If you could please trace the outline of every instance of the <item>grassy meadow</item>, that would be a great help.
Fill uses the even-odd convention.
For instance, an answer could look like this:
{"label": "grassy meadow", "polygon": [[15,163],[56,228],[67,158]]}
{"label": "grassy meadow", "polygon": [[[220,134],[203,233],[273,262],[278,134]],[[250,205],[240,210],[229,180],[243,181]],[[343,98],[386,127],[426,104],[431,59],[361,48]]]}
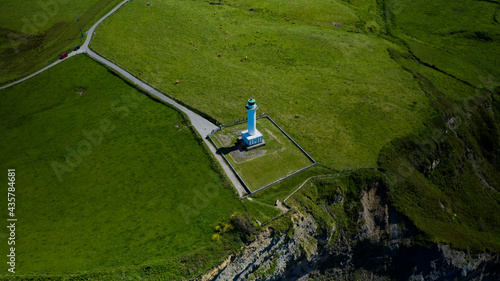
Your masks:
{"label": "grassy meadow", "polygon": [[448,243],[458,248],[476,251],[488,250],[498,252],[500,248],[500,201],[499,136],[498,117],[499,101],[500,28],[497,16],[498,4],[482,1],[406,1],[388,0],[387,5],[387,19],[391,34],[398,37],[408,48],[408,54],[390,50],[391,56],[414,76],[430,98],[432,105],[439,113],[435,119],[426,122],[427,129],[394,141],[385,147],[379,158],[379,167],[386,171],[394,186],[389,192],[396,207],[410,218],[415,225],[426,233],[431,241],[437,243]]}
{"label": "grassy meadow", "polygon": [[[129,3],[99,27],[91,47],[95,50],[164,92],[204,112],[226,124],[245,116],[240,104],[252,97],[259,101],[259,111],[268,113],[278,123],[319,162],[342,168],[365,166],[375,167],[380,149],[392,139],[418,130],[423,127],[422,121],[434,114],[428,105],[428,99],[410,74],[403,70],[389,55],[387,48],[403,50],[401,46],[378,37],[374,34],[355,33],[359,20],[357,9],[339,1],[295,1],[285,5],[278,1],[223,1],[223,5],[210,5],[208,1],[185,1],[169,0],[146,6],[138,2]],[[338,28],[332,25],[332,21],[342,21],[343,25]]]}
{"label": "grassy meadow", "polygon": [[[202,145],[180,113],[139,93],[100,65],[83,55],[78,55],[27,81],[0,92],[3,100],[0,106],[2,170],[16,169],[16,216],[18,220],[17,241],[17,274],[21,274],[20,280],[28,280],[29,273],[59,276],[70,273],[94,279],[115,278],[125,273],[131,278],[147,278],[148,271],[164,278],[188,278],[213,265],[239,244],[228,234],[220,244],[210,240],[217,224],[228,219],[234,211],[245,211],[235,193],[221,176]],[[0,264],[0,280],[7,272],[7,264]],[[1,243],[1,253],[7,253],[7,243]],[[7,213],[2,212],[1,218],[5,221]]]}
{"label": "grassy meadow", "polygon": [[257,121],[257,129],[262,133],[265,146],[260,148],[245,152],[239,150],[239,146],[235,146],[238,142],[238,137],[240,132],[247,129],[247,123],[224,128],[223,130],[218,132],[211,137],[218,147],[251,190],[254,191],[262,187],[314,163],[267,118],[262,118]]}
{"label": "grassy meadow", "polygon": [[329,174],[329,175],[338,173],[338,171],[332,169],[321,165],[316,165],[300,173],[266,189],[251,196],[256,201],[266,204],[270,205],[274,205],[276,200],[280,200],[281,202],[285,199],[295,190],[302,185],[305,181],[311,177],[314,177]]}
{"label": "grassy meadow", "polygon": [[[387,183],[390,202],[424,233],[429,241],[474,251],[500,251],[499,143],[500,7],[495,1],[408,0],[290,1],[223,0],[220,6],[205,0],[186,1],[163,0],[146,7],[145,2],[131,1],[98,28],[91,48],[163,92],[227,125],[246,116],[244,104],[251,96],[259,102],[259,113],[267,113],[320,164],[241,201],[180,113],[141,94],[84,55],[73,57],[52,69],[14,87],[1,91],[0,115],[2,170],[16,168],[16,216],[19,220],[18,280],[57,279],[105,280],[126,279],[188,279],[196,276],[242,245],[236,234],[224,233],[219,242],[211,240],[217,226],[233,213],[247,211],[262,223],[281,213],[273,206],[276,199],[282,201],[309,177],[328,174],[333,177],[311,181],[287,203],[306,208],[324,222],[324,229],[357,218],[355,211],[326,207],[323,195],[336,195],[339,187],[351,193],[350,201],[359,203],[356,194],[373,178]],[[83,30],[121,1],[114,0],[59,3],[44,9],[37,1],[14,2],[0,1],[0,85],[25,75],[57,59],[59,54],[83,43],[74,14],[80,14]],[[275,178],[268,172],[264,178],[245,174],[247,183],[257,188]],[[8,279],[5,262],[0,265],[0,279]],[[294,168],[308,165],[295,155]],[[376,167],[351,173],[342,169]],[[268,147],[281,149],[280,144],[270,142]],[[0,246],[1,253],[8,251],[5,243]],[[354,227],[350,222],[344,225],[351,231]]]}
{"label": "grassy meadow", "polygon": [[379,159],[379,167],[386,172],[393,185],[389,193],[396,207],[410,218],[417,227],[425,232],[434,243],[448,243],[459,248],[477,251],[500,251],[500,197],[498,192],[500,188],[500,154],[499,120],[498,115],[500,107],[499,101],[500,87],[490,93],[486,79],[479,87],[473,87],[432,68],[424,67],[403,55],[393,54],[395,58],[420,80],[423,88],[432,97],[434,105],[440,113],[438,117],[426,123],[428,129],[420,133],[395,140],[384,148]]}
{"label": "grassy meadow", "polygon": [[50,0],[44,1],[29,0],[25,1],[14,1],[6,0],[0,2],[0,85],[24,76],[41,68],[58,59],[61,53],[72,51],[75,46],[83,43],[85,38],[81,38],[80,31],[75,15],[80,15],[80,23],[84,33],[93,23],[118,4],[121,0],[109,0],[99,1],[95,0],[75,1]]}
{"label": "grassy meadow", "polygon": [[[209,1],[186,1],[166,0],[149,7],[131,2],[101,26],[92,47],[99,52],[166,93],[208,114],[224,124],[245,116],[240,104],[251,96],[259,101],[261,111],[269,114],[320,163],[340,169],[360,167],[380,167],[392,178],[390,193],[392,203],[434,242],[451,244],[460,248],[478,250],[498,250],[498,215],[491,216],[498,208],[498,197],[488,189],[498,190],[498,179],[497,125],[493,113],[477,112],[468,104],[481,97],[483,103],[495,108],[498,96],[500,53],[500,12],[498,4],[493,1],[402,0],[308,1],[297,0],[285,3],[278,1],[229,0],[213,6]],[[254,196],[254,204],[272,205],[276,199],[284,198],[307,178],[326,168],[316,167]],[[442,132],[445,117],[461,120],[460,139],[450,138],[443,142],[436,141],[432,132]],[[415,164],[414,154],[423,149],[415,143],[422,139],[435,145],[456,148],[454,152],[447,151],[447,160],[438,156],[442,149],[421,152],[429,157]],[[438,165],[432,176],[422,172],[430,165]],[[400,171],[412,166],[410,176],[400,175]],[[483,205],[469,204],[479,197]],[[479,158],[470,158],[470,150]]]}
{"label": "grassy meadow", "polygon": [[387,3],[391,32],[400,38],[421,61],[470,84],[474,86],[479,85],[482,81],[492,77],[500,78],[500,43],[499,4],[494,2],[461,0],[455,1],[439,0],[435,1],[427,0],[406,1],[402,0],[388,0]]}

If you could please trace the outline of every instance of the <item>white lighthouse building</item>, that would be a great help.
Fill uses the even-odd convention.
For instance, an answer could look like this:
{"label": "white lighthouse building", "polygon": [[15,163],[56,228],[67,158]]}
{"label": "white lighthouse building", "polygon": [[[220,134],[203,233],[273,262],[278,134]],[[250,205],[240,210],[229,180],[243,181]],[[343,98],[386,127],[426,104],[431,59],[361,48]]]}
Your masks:
{"label": "white lighthouse building", "polygon": [[257,130],[256,125],[256,110],[258,109],[258,105],[252,97],[248,102],[245,107],[247,109],[248,119],[248,130],[242,131],[242,139],[247,149],[257,148],[265,144],[263,140],[262,134]]}

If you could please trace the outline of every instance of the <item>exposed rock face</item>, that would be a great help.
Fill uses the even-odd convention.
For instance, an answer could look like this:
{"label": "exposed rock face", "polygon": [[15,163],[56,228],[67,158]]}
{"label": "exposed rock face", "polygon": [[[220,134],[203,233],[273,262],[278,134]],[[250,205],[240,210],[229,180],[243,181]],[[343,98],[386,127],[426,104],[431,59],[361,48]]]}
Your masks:
{"label": "exposed rock face", "polygon": [[[364,226],[361,230],[359,237],[361,239],[368,239],[373,242],[380,242],[382,238],[382,234],[390,232],[389,216],[388,211],[388,206],[386,202],[384,197],[377,194],[378,188],[373,188],[362,192],[361,202],[363,207],[362,211],[360,214],[360,220],[364,222]],[[392,229],[397,232],[397,226]]]}
{"label": "exposed rock face", "polygon": [[274,236],[272,229],[266,229],[266,231],[262,232],[256,240],[256,241],[248,245],[245,249],[242,255],[231,260],[230,264],[219,273],[213,280],[247,280],[249,275],[256,271],[261,266],[268,263],[269,258],[272,256],[278,246],[283,244],[286,236]]}
{"label": "exposed rock face", "polygon": [[488,254],[473,255],[452,249],[446,245],[430,247],[415,246],[411,242],[416,231],[413,227],[401,227],[403,217],[387,204],[383,193],[376,185],[361,193],[362,210],[359,217],[360,231],[353,237],[340,236],[333,242],[323,233],[318,233],[318,227],[311,215],[295,212],[292,216],[294,226],[287,234],[275,235],[272,227],[263,231],[255,241],[247,246],[241,256],[233,257],[218,268],[218,274],[212,270],[208,279],[206,275],[203,280],[377,280],[500,280],[500,262],[498,257]]}
{"label": "exposed rock face", "polygon": [[295,223],[295,233],[290,240],[287,235],[275,236],[272,228],[269,228],[262,232],[255,241],[246,247],[242,255],[231,260],[230,264],[219,273],[213,280],[242,280],[261,279],[266,276],[267,280],[276,280],[286,272],[290,262],[298,259],[300,255],[309,253],[311,258],[317,251],[317,244],[315,239],[311,240],[312,236],[316,231],[316,224],[312,218],[298,214],[293,216]]}

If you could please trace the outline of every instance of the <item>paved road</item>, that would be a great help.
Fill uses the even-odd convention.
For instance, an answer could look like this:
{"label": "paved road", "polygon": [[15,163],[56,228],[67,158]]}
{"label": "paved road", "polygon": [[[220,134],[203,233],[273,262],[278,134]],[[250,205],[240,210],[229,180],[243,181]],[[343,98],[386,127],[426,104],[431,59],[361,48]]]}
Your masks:
{"label": "paved road", "polygon": [[[162,100],[174,106],[187,115],[196,131],[199,133],[210,150],[222,167],[226,174],[238,191],[240,198],[246,192],[243,186],[239,181],[236,176],[221,156],[216,153],[216,149],[207,139],[208,134],[218,127],[206,119],[158,91],[115,64],[92,51],[89,46],[95,31],[96,27],[125,4],[129,1],[125,0],[94,24],[87,32],[87,37],[84,43],[78,51],[71,52],[65,60],[77,54],[86,53],[92,58],[104,64],[119,73],[144,90]],[[24,81],[44,71],[62,62],[64,60],[58,60],[52,64],[24,78],[6,86],[0,87],[0,90]]]}
{"label": "paved road", "polygon": [[[62,62],[64,60],[59,60],[44,68],[43,68],[34,73],[27,76],[10,84],[0,87],[0,90],[7,88],[22,82],[40,73],[45,71],[50,68]],[[69,56],[66,59],[72,56],[76,55],[75,51],[71,53],[67,55]]]}
{"label": "paved road", "polygon": [[10,84],[0,87],[0,90],[7,88],[22,82],[39,74],[68,59],[73,56],[78,55],[76,54],[86,53],[88,49],[88,46],[92,38],[95,28],[104,20],[115,12],[126,3],[129,1],[125,0],[118,5],[107,14],[94,24],[87,32],[87,36],[85,41],[81,48],[77,51],[70,52],[66,58],[62,60],[60,59],[49,65],[25,77]]}

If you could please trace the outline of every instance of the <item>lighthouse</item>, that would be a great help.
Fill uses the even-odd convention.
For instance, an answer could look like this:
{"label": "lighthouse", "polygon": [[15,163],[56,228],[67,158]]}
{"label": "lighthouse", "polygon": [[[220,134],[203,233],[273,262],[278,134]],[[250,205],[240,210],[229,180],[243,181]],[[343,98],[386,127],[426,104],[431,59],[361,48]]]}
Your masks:
{"label": "lighthouse", "polygon": [[243,143],[247,149],[251,149],[259,147],[265,144],[263,140],[262,135],[256,128],[256,110],[258,109],[258,105],[255,100],[256,99],[250,98],[245,107],[247,111],[248,119],[248,129],[242,132],[242,137]]}

